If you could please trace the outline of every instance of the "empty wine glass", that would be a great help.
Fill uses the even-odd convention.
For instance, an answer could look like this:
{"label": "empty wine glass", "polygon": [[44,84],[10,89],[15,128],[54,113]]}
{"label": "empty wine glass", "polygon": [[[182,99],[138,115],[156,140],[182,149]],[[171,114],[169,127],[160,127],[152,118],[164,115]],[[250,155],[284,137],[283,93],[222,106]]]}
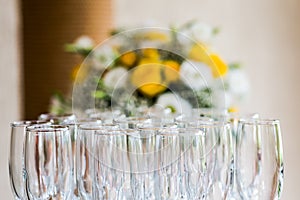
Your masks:
{"label": "empty wine glass", "polygon": [[218,138],[217,143],[215,148],[216,156],[216,161],[215,165],[214,176],[212,180],[212,186],[208,192],[207,199],[217,200],[224,200],[229,198],[228,195],[231,185],[234,174],[233,175],[234,159],[234,147],[230,124],[225,122],[214,122],[214,129],[218,134]]}
{"label": "empty wine glass", "polygon": [[131,170],[129,162],[128,149],[127,143],[128,135],[133,134],[137,131],[136,130],[130,129],[109,129],[104,127],[103,129],[95,132],[94,138],[95,142],[94,153],[95,157],[94,168],[94,183],[95,189],[93,190],[93,194],[94,199],[121,200],[132,199],[133,197],[130,185],[131,174],[130,172]]}
{"label": "empty wine glass", "polygon": [[181,152],[180,137],[179,130],[175,128],[163,128],[158,131],[157,138],[157,149],[158,171],[157,175],[158,177],[158,183],[154,183],[158,186],[158,196],[160,196],[162,200],[173,199],[185,199],[182,190],[183,186],[182,185],[183,181],[180,173],[181,165],[180,160],[182,151]]}
{"label": "empty wine glass", "polygon": [[93,155],[94,141],[94,133],[96,130],[100,130],[101,126],[96,124],[83,124],[78,126],[77,134],[78,134],[76,145],[76,169],[77,185],[79,194],[82,199],[87,200],[92,200],[93,198],[93,170],[94,164],[93,166],[94,159]]}
{"label": "empty wine glass", "polygon": [[27,195],[29,200],[42,200],[46,199],[59,200],[65,200],[72,199],[73,183],[71,140],[70,132],[68,126],[52,125],[42,125],[38,126],[31,126],[26,129],[25,158],[25,167],[27,174],[26,186],[27,190]]}
{"label": "empty wine glass", "polygon": [[221,133],[220,128],[224,125],[216,124],[213,122],[208,122],[200,124],[195,128],[185,128],[181,129],[180,140],[182,152],[182,158],[183,162],[182,164],[183,168],[181,171],[181,176],[183,179],[183,184],[185,187],[187,199],[205,199],[214,181],[214,173],[216,164],[217,156],[217,148]]}
{"label": "empty wine glass", "polygon": [[262,199],[267,200],[274,200],[279,199],[283,188],[283,151],[280,126],[279,120],[259,119],[251,119],[249,120],[240,120],[239,122],[237,135],[236,158],[237,176],[238,190],[243,199],[250,200],[258,200]]}
{"label": "empty wine glass", "polygon": [[95,138],[95,132],[105,129],[110,130],[118,128],[118,126],[113,124],[102,124],[102,125],[95,123],[86,123],[78,126],[78,134],[76,146],[76,161],[77,185],[81,199],[89,200],[93,199],[93,191],[94,167],[95,157],[94,153],[95,143],[94,136]]}
{"label": "empty wine glass", "polygon": [[132,176],[131,177],[131,182],[133,194],[135,198],[149,199],[149,200],[158,198],[158,185],[156,181],[157,177],[158,164],[157,151],[157,135],[158,131],[162,128],[162,125],[159,121],[159,124],[155,123],[148,123],[139,128],[137,133],[129,135],[129,147],[130,151],[129,156],[130,163]]}
{"label": "empty wine glass", "polygon": [[237,132],[238,128],[239,120],[244,119],[257,119],[259,118],[259,114],[257,113],[247,113],[243,114],[239,113],[230,113],[227,115],[227,119],[230,124],[231,133],[233,144],[233,150],[234,154],[233,154],[232,173],[232,177],[230,181],[230,188],[227,195],[227,199],[230,200],[237,200],[242,199],[238,191],[236,177],[236,150]]}
{"label": "empty wine glass", "polygon": [[9,165],[9,170],[11,187],[14,195],[15,199],[26,199],[25,188],[25,184],[26,174],[24,162],[24,147],[26,132],[26,127],[35,124],[45,124],[48,122],[40,120],[42,121],[25,121],[13,122],[11,125],[11,140],[10,144]]}
{"label": "empty wine glass", "polygon": [[79,199],[76,177],[76,146],[77,132],[76,128],[78,124],[90,122],[94,121],[97,122],[100,120],[82,119],[76,119],[76,117],[74,114],[70,114],[56,115],[49,113],[44,113],[39,116],[39,119],[47,120],[56,125],[66,125],[68,126],[70,130],[72,146],[73,166],[74,169],[72,171],[74,172],[73,177],[74,180],[73,180],[75,188],[74,189],[74,194],[73,199]]}

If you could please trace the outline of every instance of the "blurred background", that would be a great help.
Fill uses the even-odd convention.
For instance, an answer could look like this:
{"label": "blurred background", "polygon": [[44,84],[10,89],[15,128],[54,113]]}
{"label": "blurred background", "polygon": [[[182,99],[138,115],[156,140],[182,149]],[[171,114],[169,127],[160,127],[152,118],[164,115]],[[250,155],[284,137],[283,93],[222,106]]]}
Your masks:
{"label": "blurred background", "polygon": [[73,66],[80,63],[80,59],[64,52],[63,46],[67,42],[71,42],[81,35],[88,35],[98,42],[104,41],[112,27],[141,25],[149,21],[155,21],[157,25],[166,26],[170,24],[179,24],[194,19],[218,27],[222,30],[213,46],[227,61],[242,61],[251,82],[251,96],[242,109],[247,112],[258,112],[267,117],[280,118],[284,142],[285,176],[283,200],[298,199],[298,186],[300,182],[300,155],[300,136],[297,131],[299,123],[300,103],[300,68],[298,62],[300,55],[300,0],[254,0],[250,1],[230,0],[225,1],[213,0],[192,0],[188,1],[174,0],[154,0],[150,1],[142,0],[87,0],[83,1],[75,0],[68,0],[62,1],[56,0],[46,1],[24,0],[0,0],[0,126],[1,130],[0,149],[0,189],[1,199],[12,199],[9,183],[7,162],[8,156],[10,130],[9,123],[14,120],[23,119],[34,119],[39,114],[47,111],[50,97],[56,89],[65,93],[70,90],[70,74]]}

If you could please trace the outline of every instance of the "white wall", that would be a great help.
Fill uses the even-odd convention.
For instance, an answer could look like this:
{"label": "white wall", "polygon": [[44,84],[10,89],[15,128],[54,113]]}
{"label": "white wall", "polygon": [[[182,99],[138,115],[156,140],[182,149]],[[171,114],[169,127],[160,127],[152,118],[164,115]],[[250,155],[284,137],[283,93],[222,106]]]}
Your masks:
{"label": "white wall", "polygon": [[19,45],[20,47],[19,38],[19,26],[18,5],[17,0],[0,0],[0,131],[0,195],[0,199],[7,200],[13,199],[10,189],[8,175],[9,177],[8,168],[8,153],[10,137],[10,121],[17,120],[20,116],[20,105],[21,99],[20,80],[20,68]]}
{"label": "white wall", "polygon": [[284,142],[285,166],[285,179],[283,199],[286,200],[299,199],[300,192],[299,188],[300,182],[300,175],[299,171],[300,167],[300,135],[298,131],[300,107],[300,65],[298,60],[300,56],[300,15],[299,11],[300,5],[300,1],[296,0],[210,0],[191,0],[187,1],[179,0],[115,0],[115,21],[116,25],[133,25],[142,24],[146,21],[151,20],[155,20],[160,25],[166,25],[172,23],[181,23],[195,18],[212,25],[220,27],[222,31],[215,44],[216,49],[229,61],[233,61],[237,60],[242,61],[248,72],[252,86],[251,97],[244,110],[253,111],[257,111],[267,116],[275,117],[281,119]]}

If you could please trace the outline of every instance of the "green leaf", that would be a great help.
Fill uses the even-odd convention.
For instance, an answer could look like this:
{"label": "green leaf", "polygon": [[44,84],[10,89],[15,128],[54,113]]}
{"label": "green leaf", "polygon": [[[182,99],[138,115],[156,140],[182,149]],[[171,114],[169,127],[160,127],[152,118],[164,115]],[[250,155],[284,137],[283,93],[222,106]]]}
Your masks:
{"label": "green leaf", "polygon": [[94,49],[90,48],[80,48],[77,46],[75,45],[77,44],[66,44],[64,48],[65,51],[69,53],[77,53],[85,57],[89,55],[89,53]]}
{"label": "green leaf", "polygon": [[104,99],[107,95],[104,91],[98,90],[97,91],[93,93],[93,96],[96,98],[100,99]]}
{"label": "green leaf", "polygon": [[228,65],[230,70],[241,69],[242,67],[240,63],[232,63]]}
{"label": "green leaf", "polygon": [[64,50],[67,52],[73,53],[77,53],[77,49],[75,45],[73,44],[67,44],[64,46]]}
{"label": "green leaf", "polygon": [[213,35],[216,35],[220,33],[220,28],[219,27],[215,27],[214,29],[213,27]]}

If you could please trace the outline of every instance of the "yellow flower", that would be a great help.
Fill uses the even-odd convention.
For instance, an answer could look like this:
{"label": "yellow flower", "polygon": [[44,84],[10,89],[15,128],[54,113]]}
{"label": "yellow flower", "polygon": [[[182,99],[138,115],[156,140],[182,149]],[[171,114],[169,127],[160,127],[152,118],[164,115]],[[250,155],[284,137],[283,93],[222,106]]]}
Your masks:
{"label": "yellow flower", "polygon": [[204,46],[194,45],[191,49],[189,55],[190,58],[199,62],[202,62],[209,66],[211,68],[213,76],[216,78],[224,76],[227,73],[228,69],[228,68],[224,61],[216,54],[213,54],[215,53],[209,55],[207,51]]}
{"label": "yellow flower", "polygon": [[165,81],[168,82],[172,82],[178,80],[179,76],[179,72],[180,66],[178,62],[171,60],[167,60],[162,62],[163,65],[162,66],[164,70]]}
{"label": "yellow flower", "polygon": [[143,56],[145,58],[147,58],[153,60],[159,60],[160,58],[160,56],[157,50],[158,49],[150,48],[146,48],[142,50]]}
{"label": "yellow flower", "polygon": [[126,66],[132,66],[135,62],[137,57],[135,52],[131,51],[131,52],[126,53],[121,56],[120,59],[122,63]]}
{"label": "yellow flower", "polygon": [[202,45],[195,44],[191,49],[189,53],[189,58],[196,61],[205,63],[206,64],[210,65],[211,63],[211,62],[207,49]]}
{"label": "yellow flower", "polygon": [[85,79],[87,75],[87,71],[83,66],[81,69],[81,64],[77,65],[73,68],[73,69],[71,73],[71,78],[73,82],[82,83]]}
{"label": "yellow flower", "polygon": [[164,84],[161,75],[161,68],[162,70],[160,63],[148,63],[150,64],[146,64],[140,65],[135,68],[134,68],[133,72],[131,76],[131,82],[140,92],[146,96],[150,97],[150,98],[155,96],[161,93],[167,89]]}
{"label": "yellow flower", "polygon": [[228,110],[229,113],[235,113],[239,111],[240,110],[236,107],[232,106],[233,107],[229,107]]}
{"label": "yellow flower", "polygon": [[227,65],[225,63],[219,56],[215,54],[211,54],[210,57],[211,60],[213,64],[209,66],[213,69],[212,70],[213,75],[215,78],[224,76],[227,73],[228,69]]}
{"label": "yellow flower", "polygon": [[140,60],[137,66],[139,66],[147,64],[157,64],[160,62],[158,60],[147,58],[144,58],[140,59]]}
{"label": "yellow flower", "polygon": [[166,42],[170,39],[168,35],[164,33],[160,32],[153,31],[150,31],[143,33],[142,39],[147,40],[157,40],[162,42]]}

